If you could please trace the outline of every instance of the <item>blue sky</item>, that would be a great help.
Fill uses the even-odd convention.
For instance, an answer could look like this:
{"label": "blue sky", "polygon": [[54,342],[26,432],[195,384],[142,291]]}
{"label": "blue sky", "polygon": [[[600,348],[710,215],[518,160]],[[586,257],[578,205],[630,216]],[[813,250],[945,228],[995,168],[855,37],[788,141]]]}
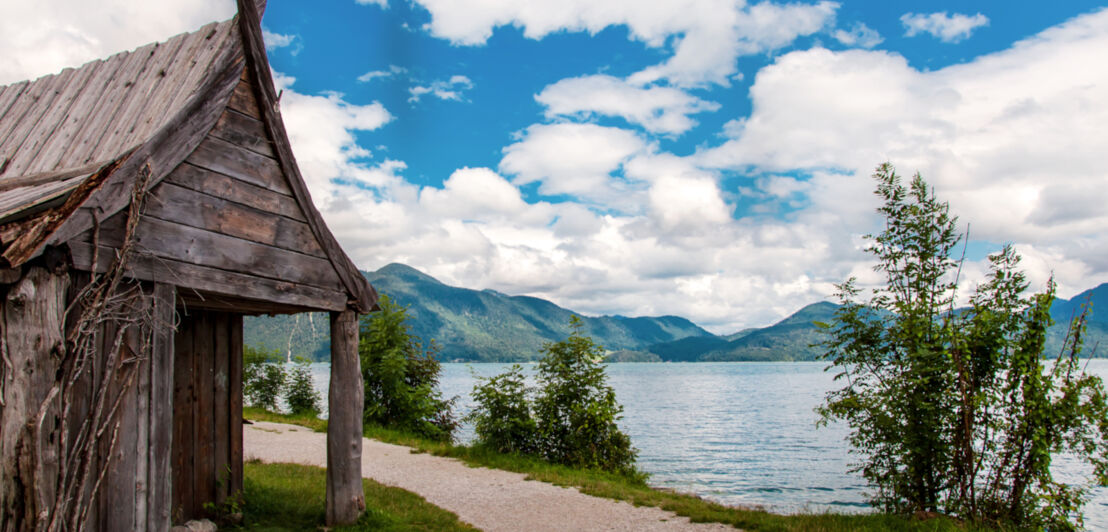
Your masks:
{"label": "blue sky", "polygon": [[[262,20],[286,124],[314,199],[342,244],[363,270],[402,261],[456,285],[543,297],[587,314],[682,315],[719,333],[765,325],[834,292],[833,284],[851,276],[877,283],[860,236],[878,228],[869,173],[888,159],[906,176],[920,170],[970,229],[965,285],[982,279],[985,255],[1004,243],[1015,244],[1037,289],[1053,274],[1065,297],[1108,280],[1108,239],[1103,232],[1108,186],[1103,154],[1108,146],[1108,10],[1096,2],[747,2],[732,0],[411,0],[329,0],[309,3],[272,0]],[[70,0],[12,4],[0,26],[0,52],[15,59],[0,67],[0,83],[35,77],[230,17],[235,6],[226,0],[168,1],[147,6],[116,0],[92,7]]]}

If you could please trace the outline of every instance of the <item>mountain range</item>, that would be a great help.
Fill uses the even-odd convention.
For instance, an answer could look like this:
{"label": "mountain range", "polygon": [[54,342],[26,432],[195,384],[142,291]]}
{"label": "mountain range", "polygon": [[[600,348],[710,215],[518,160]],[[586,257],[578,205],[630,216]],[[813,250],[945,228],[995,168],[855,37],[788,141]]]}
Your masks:
{"label": "mountain range", "polygon": [[[564,339],[569,333],[569,321],[574,312],[541,298],[507,295],[491,290],[475,290],[450,286],[407,265],[390,264],[374,272],[362,272],[377,290],[406,308],[412,333],[425,341],[434,340],[439,349],[439,360],[477,362],[529,361],[537,359],[544,344]],[[608,351],[609,361],[784,361],[816,359],[822,351],[813,345],[821,340],[821,333],[813,322],[830,322],[838,306],[827,301],[810,304],[769,327],[748,329],[726,336],[715,335],[680,316],[628,317],[618,316],[582,317],[585,332]],[[301,314],[297,315],[247,318],[244,323],[245,345],[315,360],[329,359],[329,327],[327,314]],[[1069,299],[1056,299],[1051,312],[1056,323],[1051,329],[1046,353],[1058,353],[1070,319],[1087,300],[1096,308],[1108,306],[1108,283]],[[1108,339],[1108,311],[1100,317],[1094,312],[1088,324],[1086,350],[1090,353],[1100,339]]]}

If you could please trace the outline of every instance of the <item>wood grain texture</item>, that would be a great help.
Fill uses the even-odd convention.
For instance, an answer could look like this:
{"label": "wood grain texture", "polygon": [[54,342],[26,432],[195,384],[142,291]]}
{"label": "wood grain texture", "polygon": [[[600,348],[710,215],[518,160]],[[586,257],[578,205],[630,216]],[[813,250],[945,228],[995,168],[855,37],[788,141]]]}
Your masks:
{"label": "wood grain texture", "polygon": [[147,209],[147,215],[159,219],[189,226],[321,258],[325,257],[307,223],[301,222],[197,192],[168,182],[164,182],[152,191],[152,198]]}
{"label": "wood grain texture", "polygon": [[264,156],[272,158],[276,157],[271,147],[271,143],[267,137],[263,122],[257,119],[229,108],[222,115],[212,130],[211,135],[242,147]]}
{"label": "wood grain texture", "polygon": [[153,305],[154,331],[150,356],[150,394],[149,423],[150,428],[148,458],[148,489],[146,521],[149,529],[157,531],[167,530],[171,523],[173,476],[171,468],[174,420],[173,412],[174,372],[175,367],[174,353],[176,290],[172,284],[155,283],[153,290]]}
{"label": "wood grain texture", "polygon": [[[206,299],[212,299],[211,294],[221,294],[230,300],[219,308],[242,308],[243,312],[258,313],[272,312],[281,313],[321,310],[340,310],[346,307],[346,296],[345,291],[323,289],[280,280],[267,279],[164,258],[138,255],[131,259],[127,272],[134,278],[176,285],[182,297],[187,295],[202,302]],[[74,241],[69,244],[76,268],[91,269],[92,249],[91,244]],[[106,260],[111,257],[115,249],[107,246],[101,246],[99,253],[101,258],[96,271],[102,272],[106,270]]]}
{"label": "wood grain texture", "polygon": [[230,480],[228,484],[229,494],[242,493],[244,476],[243,469],[243,347],[243,316],[239,313],[232,313],[230,317],[230,356],[229,379],[229,424],[228,431],[230,439]]}
{"label": "wood grain texture", "polygon": [[193,409],[196,393],[195,389],[193,340],[196,334],[197,319],[187,315],[182,317],[180,326],[174,338],[173,422],[172,459],[172,514],[174,518],[185,515],[193,509],[195,499],[193,485],[195,450],[195,430]]}
{"label": "wood grain texture", "polygon": [[58,472],[59,440],[56,418],[60,413],[60,403],[49,406],[45,417],[39,418],[40,407],[46,399],[58,369],[56,349],[62,349],[68,277],[53,274],[40,267],[31,267],[21,280],[7,290],[0,313],[0,333],[5,364],[11,364],[0,375],[2,379],[3,406],[0,410],[0,483],[0,514],[12,529],[34,529],[35,516],[52,504]]}
{"label": "wood grain texture", "polygon": [[225,174],[281,194],[292,195],[280,166],[275,159],[256,153],[224,140],[209,135],[187,159],[188,162],[199,167]]}
{"label": "wood grain texture", "polygon": [[357,519],[365,508],[365,501],[361,471],[362,445],[362,418],[364,395],[359,358],[357,350],[359,333],[356,313],[351,310],[331,313],[331,366],[329,396],[329,417],[327,439],[326,520],[328,526],[351,523]]}
{"label": "wood grain texture", "polygon": [[303,222],[307,221],[293,196],[278,193],[225,175],[198,167],[186,162],[182,164],[167,177],[166,181],[209,195]]}
{"label": "wood grain texture", "polygon": [[262,116],[254,96],[254,90],[251,85],[249,80],[242,80],[235,88],[228,105],[228,108],[236,111],[253,118],[260,120]]}

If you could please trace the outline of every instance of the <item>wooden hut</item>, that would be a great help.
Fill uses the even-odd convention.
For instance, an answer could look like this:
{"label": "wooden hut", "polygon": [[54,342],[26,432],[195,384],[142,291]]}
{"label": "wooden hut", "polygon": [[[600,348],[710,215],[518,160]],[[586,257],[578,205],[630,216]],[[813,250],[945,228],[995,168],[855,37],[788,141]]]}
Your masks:
{"label": "wooden hut", "polygon": [[0,426],[0,530],[160,530],[205,513],[205,504],[236,495],[242,485],[242,316],[327,310],[331,313],[332,359],[328,445],[327,522],[353,521],[364,507],[360,470],[362,388],[357,351],[357,314],[373,310],[377,296],[336,242],[313,205],[290,148],[265,53],[259,20],[265,1],[238,0],[239,14],[233,19],[39,79],[0,87]]}

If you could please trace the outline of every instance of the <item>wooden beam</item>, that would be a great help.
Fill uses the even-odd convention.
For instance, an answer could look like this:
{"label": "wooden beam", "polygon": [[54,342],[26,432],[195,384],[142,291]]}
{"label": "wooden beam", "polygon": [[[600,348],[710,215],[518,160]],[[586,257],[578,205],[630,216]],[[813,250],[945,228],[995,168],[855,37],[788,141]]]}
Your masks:
{"label": "wooden beam", "polygon": [[171,524],[172,490],[172,476],[170,466],[173,435],[173,410],[175,311],[176,290],[174,286],[163,283],[155,283],[153,294],[153,339],[150,355],[150,376],[149,441],[148,458],[147,530],[168,530]]}
{"label": "wooden beam", "polygon": [[365,502],[361,470],[364,391],[358,353],[358,329],[357,314],[351,310],[331,313],[331,363],[327,446],[326,525],[333,526],[355,522],[365,508]]}
{"label": "wooden beam", "polygon": [[[191,294],[195,291],[216,293],[242,300],[250,300],[263,307],[270,303],[279,308],[293,306],[308,310],[340,310],[346,307],[346,297],[345,293],[284,281],[274,280],[143,254],[137,254],[128,259],[127,274],[137,279],[174,284],[178,287],[180,295]],[[69,244],[75,268],[87,271],[92,269],[92,245],[74,241]],[[114,248],[101,245],[96,270],[99,274],[105,272],[115,252]]]}

